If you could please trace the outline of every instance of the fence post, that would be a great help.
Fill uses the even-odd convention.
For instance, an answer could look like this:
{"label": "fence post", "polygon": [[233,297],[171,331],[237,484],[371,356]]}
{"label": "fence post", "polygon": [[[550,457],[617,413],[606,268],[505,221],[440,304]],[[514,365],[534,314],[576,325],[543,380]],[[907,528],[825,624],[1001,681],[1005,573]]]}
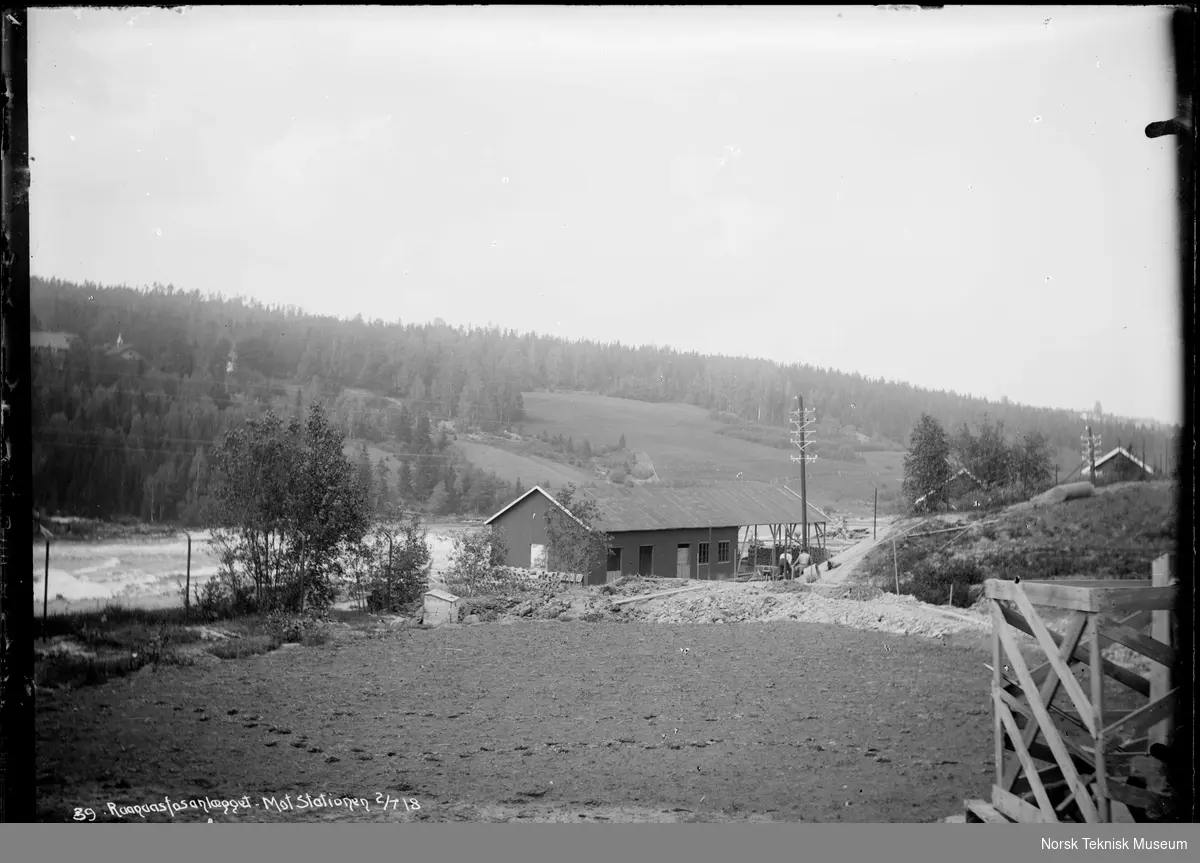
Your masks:
{"label": "fence post", "polygon": [[[1152,614],[1151,637],[1158,642],[1174,647],[1171,623],[1172,610],[1154,610]],[[1150,672],[1151,691],[1149,696],[1152,703],[1166,695],[1171,687],[1171,675],[1173,669],[1156,665]],[[1165,587],[1170,584],[1174,567],[1173,554],[1164,554],[1152,562],[1152,587]],[[1149,744],[1158,743],[1169,746],[1172,735],[1171,719],[1167,719],[1150,728],[1148,732]]]}
{"label": "fence post", "polygon": [[898,560],[895,539],[893,538],[892,544],[893,548],[894,568],[896,592],[897,597],[900,593],[898,578]]}
{"label": "fence post", "polygon": [[191,540],[190,533],[184,532],[187,539],[187,558],[185,588],[185,614],[190,614],[190,574],[191,552]]}
{"label": "fence post", "polygon": [[42,629],[43,639],[44,643],[48,637],[47,628],[48,585],[50,550],[50,540],[47,536],[45,540],[44,588],[43,607],[43,624]]}

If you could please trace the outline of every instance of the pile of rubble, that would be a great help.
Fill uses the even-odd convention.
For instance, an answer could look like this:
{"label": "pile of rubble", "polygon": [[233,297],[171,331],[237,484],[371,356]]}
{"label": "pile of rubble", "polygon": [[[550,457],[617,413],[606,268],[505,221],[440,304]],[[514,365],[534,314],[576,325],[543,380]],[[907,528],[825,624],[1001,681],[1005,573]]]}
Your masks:
{"label": "pile of rubble", "polygon": [[[987,633],[991,628],[986,614],[976,610],[947,610],[927,605],[907,596],[896,596],[865,585],[807,584],[796,581],[770,582],[711,582],[636,577],[625,578],[598,589],[577,588],[499,597],[468,597],[462,599],[459,624],[510,623],[520,619],[594,622],[607,621],[714,624],[796,621],[839,624],[860,629],[936,638],[955,633]],[[419,614],[416,619],[399,625],[420,624]]]}
{"label": "pile of rubble", "polygon": [[872,588],[799,584],[794,581],[772,584],[721,585],[712,589],[679,594],[643,603],[633,614],[645,621],[667,623],[729,623],[790,621],[840,624],[859,629],[936,638],[961,632],[985,633],[991,630],[986,618],[952,614],[909,597],[882,593]]}

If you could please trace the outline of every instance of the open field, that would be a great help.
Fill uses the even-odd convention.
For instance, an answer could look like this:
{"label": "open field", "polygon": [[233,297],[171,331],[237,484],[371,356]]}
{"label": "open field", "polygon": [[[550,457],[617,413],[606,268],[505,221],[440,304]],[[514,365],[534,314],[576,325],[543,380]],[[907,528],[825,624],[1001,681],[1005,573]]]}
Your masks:
{"label": "open field", "polygon": [[570,483],[579,486],[597,480],[591,473],[576,467],[482,443],[460,440],[452,444],[453,448],[459,451],[476,467],[487,472],[493,472],[508,483],[519,479],[526,488],[549,481],[556,490]]}
{"label": "open field", "polygon": [[[456,628],[344,632],[327,644],[185,667],[149,668],[126,680],[65,692],[38,692],[39,820],[69,821],[74,807],[89,806],[113,821],[106,807],[192,798],[250,798],[254,808],[214,820],[312,820],[325,812],[265,813],[261,797],[305,793],[369,798],[373,809],[356,817],[374,820],[584,820],[589,816],[626,820],[934,821],[960,809],[962,798],[988,786],[991,744],[983,650],[818,624],[751,624],[732,626],[528,622]],[[420,813],[380,812],[375,794],[418,799]]]}
{"label": "open field", "polygon": [[[707,411],[691,405],[642,402],[583,393],[523,393],[526,417],[522,424],[526,436],[545,432],[573,437],[577,443],[587,438],[594,445],[615,444],[624,433],[628,449],[648,453],[661,480],[733,480],[740,472],[746,480],[768,481],[783,477],[798,486],[798,468],[790,460],[791,450],[775,448],[717,433],[723,424],[709,418]],[[816,506],[863,514],[870,511],[873,489],[871,481],[888,483],[898,488],[902,465],[902,453],[872,452],[863,454],[866,464],[819,460],[809,468],[808,494]]]}

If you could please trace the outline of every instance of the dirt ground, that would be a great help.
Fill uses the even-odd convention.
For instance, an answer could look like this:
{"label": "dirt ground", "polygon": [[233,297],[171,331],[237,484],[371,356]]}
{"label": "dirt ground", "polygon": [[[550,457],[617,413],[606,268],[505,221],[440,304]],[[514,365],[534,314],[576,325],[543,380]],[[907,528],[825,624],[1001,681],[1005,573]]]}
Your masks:
{"label": "dirt ground", "polygon": [[[233,813],[188,809],[175,820],[342,820],[720,821],[743,820],[903,822],[936,821],[961,810],[963,797],[986,792],[990,781],[991,730],[982,640],[957,643],[803,622],[711,626],[511,620],[465,627],[339,630],[331,642],[317,647],[290,646],[259,656],[179,667],[150,667],[126,679],[77,690],[38,692],[39,819],[69,822],[76,808],[91,808],[99,821],[120,820],[109,808],[200,798],[249,800],[250,808]],[[368,807],[301,807],[281,812],[265,809],[262,798],[304,795],[366,799]],[[400,799],[417,800],[421,809],[406,811]],[[170,820],[166,813],[148,812],[145,820]],[[124,812],[123,820],[143,821],[137,812]]]}

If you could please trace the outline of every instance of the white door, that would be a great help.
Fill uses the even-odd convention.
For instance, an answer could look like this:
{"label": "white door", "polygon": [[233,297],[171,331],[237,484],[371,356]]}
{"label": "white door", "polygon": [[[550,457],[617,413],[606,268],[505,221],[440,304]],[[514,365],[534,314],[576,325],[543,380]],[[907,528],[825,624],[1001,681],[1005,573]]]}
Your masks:
{"label": "white door", "polygon": [[544,571],[547,569],[547,561],[546,546],[543,544],[531,544],[530,549],[531,569],[535,570]]}
{"label": "white door", "polygon": [[686,579],[690,579],[690,545],[684,544],[679,544],[677,552],[677,578]]}

